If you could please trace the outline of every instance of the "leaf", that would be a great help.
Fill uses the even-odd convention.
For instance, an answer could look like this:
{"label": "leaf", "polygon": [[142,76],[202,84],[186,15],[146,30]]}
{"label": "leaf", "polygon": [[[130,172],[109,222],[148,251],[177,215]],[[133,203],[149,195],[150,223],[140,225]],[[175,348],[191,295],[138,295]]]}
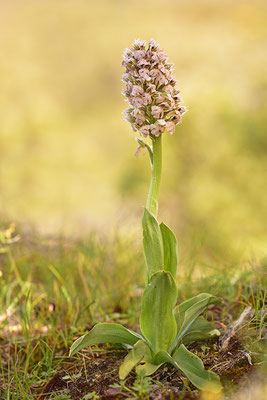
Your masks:
{"label": "leaf", "polygon": [[177,325],[177,335],[169,350],[171,355],[174,349],[178,346],[182,339],[185,334],[188,333],[191,326],[197,318],[208,306],[212,302],[218,302],[217,298],[211,295],[206,293],[202,293],[192,298],[187,300],[179,305],[175,312],[175,317]]}
{"label": "leaf", "polygon": [[187,344],[201,340],[209,339],[215,336],[220,336],[220,332],[216,329],[214,327],[214,323],[206,320],[202,316],[197,318],[196,319],[190,327],[186,334],[182,337],[182,343],[186,345]]}
{"label": "leaf", "polygon": [[138,374],[144,372],[145,374],[145,376],[149,376],[153,374],[153,373],[157,371],[157,370],[162,364],[157,365],[152,363],[153,362],[144,362],[144,363],[139,365],[136,367],[136,371]]}
{"label": "leaf", "polygon": [[86,334],[82,336],[73,343],[70,350],[70,356],[74,355],[81,350],[92,345],[102,343],[119,343],[128,344],[133,346],[138,340],[142,339],[141,335],[138,334],[126,328],[119,324],[113,323],[99,323],[93,327],[93,329]]}
{"label": "leaf", "polygon": [[203,316],[199,316],[201,317],[197,317],[190,327],[188,331],[188,333],[190,333],[194,331],[199,331],[208,333],[209,332],[213,330],[214,330],[214,323],[212,322],[207,321]]}
{"label": "leaf", "polygon": [[222,388],[219,378],[216,374],[210,371],[205,370],[202,361],[195,355],[186,349],[184,345],[181,345],[176,351],[172,358],[166,351],[161,351],[156,354],[153,359],[156,364],[161,365],[166,362],[172,365],[181,371],[198,389],[205,391],[216,393],[220,392]]}
{"label": "leaf", "polygon": [[159,271],[164,269],[163,243],[162,237],[160,229],[158,222],[154,216],[145,208],[142,221],[143,229],[143,243],[146,262],[147,267],[149,274],[149,279],[155,273]]}
{"label": "leaf", "polygon": [[161,365],[156,365],[153,361],[152,355],[150,350],[150,352],[144,355],[144,357],[141,362],[137,367],[136,365],[136,372],[137,374],[141,374],[144,373],[144,376],[148,376],[153,374],[160,366]]}
{"label": "leaf", "polygon": [[185,313],[188,309],[195,305],[200,303],[204,305],[206,301],[206,306],[208,306],[211,302],[216,300],[217,303],[218,301],[218,299],[214,296],[207,293],[202,293],[189,299],[183,302],[178,306],[181,319],[182,323],[183,322]]}
{"label": "leaf", "polygon": [[143,359],[146,354],[150,355],[150,350],[147,344],[143,340],[139,340],[125,358],[119,370],[119,375],[120,379],[124,380],[135,366]]}
{"label": "leaf", "polygon": [[84,396],[82,399],[83,400],[95,399],[98,398],[95,391],[92,392],[85,395]]}
{"label": "leaf", "polygon": [[148,340],[151,346],[152,352],[157,352],[161,350],[167,350],[169,346],[175,338],[177,330],[177,326],[173,312],[177,297],[177,290],[176,285],[170,272],[163,271],[153,274],[149,283],[146,287],[143,295],[141,312],[140,323],[141,331]]}
{"label": "leaf", "polygon": [[172,358],[168,352],[164,351],[160,351],[156,353],[153,358],[153,362],[157,365],[161,365],[165,363],[169,363],[177,368],[177,364],[173,358]]}
{"label": "leaf", "polygon": [[181,329],[182,331],[186,330],[190,329],[189,328],[196,319],[208,306],[212,301],[217,300],[214,296],[207,294],[204,293],[200,295],[195,297],[198,297],[198,301],[191,305],[191,307],[187,308],[185,312],[184,313],[184,317],[182,323]]}
{"label": "leaf", "polygon": [[173,232],[163,223],[161,223],[160,226],[163,241],[164,257],[164,270],[169,271],[172,275],[175,281],[176,277],[178,260],[177,251],[177,241],[175,236]]}
{"label": "leaf", "polygon": [[221,392],[222,388],[219,377],[214,373],[210,371],[205,370],[201,359],[186,349],[185,345],[180,345],[178,349],[174,353],[172,358],[177,363],[177,368],[181,370],[188,379],[198,388],[204,391],[212,392],[216,393]]}
{"label": "leaf", "polygon": [[153,165],[153,152],[151,146],[144,141],[143,139],[136,137],[136,139],[138,143],[141,148],[142,150],[142,148],[146,148],[148,151],[149,156],[150,160],[151,166]]}

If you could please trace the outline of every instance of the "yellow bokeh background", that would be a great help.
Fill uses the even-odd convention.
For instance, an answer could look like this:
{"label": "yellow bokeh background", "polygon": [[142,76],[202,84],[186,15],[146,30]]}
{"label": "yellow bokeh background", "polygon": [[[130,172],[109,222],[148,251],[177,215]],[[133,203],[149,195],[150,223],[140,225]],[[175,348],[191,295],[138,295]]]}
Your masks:
{"label": "yellow bokeh background", "polygon": [[183,257],[196,257],[204,262],[225,262],[233,264],[238,260],[261,258],[266,254],[266,207],[267,131],[266,96],[267,32],[266,25],[267,5],[265,1],[150,0],[146,1],[132,0],[16,0],[10,1],[1,0],[0,5],[0,214],[2,221],[16,221],[24,225],[33,225],[43,232],[82,235],[94,229],[105,230],[119,226],[126,232],[139,225],[148,189],[150,173],[147,155],[135,158],[135,134],[123,119],[122,112],[127,106],[121,94],[122,53],[137,37],[148,40],[152,37],[158,42],[175,64],[175,73],[184,103],[190,109],[173,136],[164,133],[163,176],[160,199],[160,217],[176,232]]}

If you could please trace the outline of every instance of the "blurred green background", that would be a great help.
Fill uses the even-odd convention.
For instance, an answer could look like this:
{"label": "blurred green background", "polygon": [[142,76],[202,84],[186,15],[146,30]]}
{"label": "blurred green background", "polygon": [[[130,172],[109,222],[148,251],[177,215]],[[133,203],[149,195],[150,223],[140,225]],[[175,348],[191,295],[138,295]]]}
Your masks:
{"label": "blurred green background", "polygon": [[35,226],[39,231],[52,234],[83,235],[93,230],[108,232],[120,226],[123,234],[136,234],[141,241],[140,220],[148,189],[150,173],[147,155],[135,158],[135,134],[122,118],[122,112],[127,106],[121,94],[122,52],[137,38],[157,40],[175,64],[175,75],[182,92],[182,98],[189,111],[172,137],[164,133],[164,162],[159,215],[176,233],[182,258],[216,265],[227,263],[231,265],[240,260],[259,259],[266,253],[267,232],[266,227],[267,114],[266,99],[267,30],[266,26],[267,6],[266,1],[147,0],[103,0],[99,1],[81,0],[0,0],[0,215],[3,221],[15,221],[25,226]]}

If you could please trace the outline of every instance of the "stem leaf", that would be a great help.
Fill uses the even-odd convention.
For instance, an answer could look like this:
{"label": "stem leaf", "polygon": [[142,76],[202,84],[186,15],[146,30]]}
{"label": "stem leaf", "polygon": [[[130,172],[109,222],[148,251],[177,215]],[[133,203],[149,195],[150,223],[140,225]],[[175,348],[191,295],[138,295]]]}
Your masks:
{"label": "stem leaf", "polygon": [[143,295],[141,312],[140,323],[141,331],[150,343],[152,351],[156,353],[161,350],[167,350],[174,339],[177,331],[177,327],[174,315],[174,307],[176,303],[177,295],[177,290],[176,285],[170,272],[160,271],[153,275],[152,276],[150,281],[146,287]]}
{"label": "stem leaf", "polygon": [[169,271],[172,275],[175,281],[176,277],[178,260],[177,249],[177,241],[175,236],[171,229],[162,222],[160,225],[161,234],[162,234],[164,253],[164,270]]}
{"label": "stem leaf", "polygon": [[157,220],[152,213],[150,213],[145,207],[142,221],[143,229],[143,243],[146,262],[149,278],[154,274],[159,271],[164,269],[164,264],[163,241],[161,231]]}

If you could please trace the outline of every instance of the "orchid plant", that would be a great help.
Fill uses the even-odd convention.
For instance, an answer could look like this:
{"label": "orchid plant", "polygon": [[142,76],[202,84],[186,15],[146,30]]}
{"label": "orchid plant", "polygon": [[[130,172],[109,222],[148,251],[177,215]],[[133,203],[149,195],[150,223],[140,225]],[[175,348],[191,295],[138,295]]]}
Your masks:
{"label": "orchid plant", "polygon": [[143,150],[147,150],[149,155],[152,173],[149,191],[142,221],[143,231],[143,242],[146,265],[146,286],[143,294],[140,319],[140,333],[135,332],[117,323],[99,323],[90,331],[75,341],[70,350],[70,356],[87,347],[101,343],[119,343],[130,350],[119,370],[120,379],[125,379],[133,368],[146,375],[152,375],[163,363],[168,363],[183,373],[193,385],[202,390],[217,392],[221,390],[220,380],[216,374],[204,369],[201,359],[188,350],[185,346],[195,341],[208,339],[219,334],[211,322],[206,321],[201,315],[210,304],[219,301],[213,296],[205,292],[185,301],[177,306],[177,287],[175,282],[177,270],[177,243],[174,233],[163,222],[159,223],[157,219],[158,209],[158,197],[160,185],[162,165],[162,137],[165,131],[173,134],[177,124],[182,123],[182,115],[186,112],[186,108],[181,105],[180,91],[176,88],[176,82],[173,76],[173,64],[167,63],[167,57],[154,40],[150,40],[147,46],[145,41],[136,40],[131,48],[125,50],[122,64],[126,70],[123,76],[123,80],[126,84],[126,88],[123,92],[131,107],[125,111],[125,118],[131,125],[135,132],[139,131],[140,135],[138,139],[137,155]]}

